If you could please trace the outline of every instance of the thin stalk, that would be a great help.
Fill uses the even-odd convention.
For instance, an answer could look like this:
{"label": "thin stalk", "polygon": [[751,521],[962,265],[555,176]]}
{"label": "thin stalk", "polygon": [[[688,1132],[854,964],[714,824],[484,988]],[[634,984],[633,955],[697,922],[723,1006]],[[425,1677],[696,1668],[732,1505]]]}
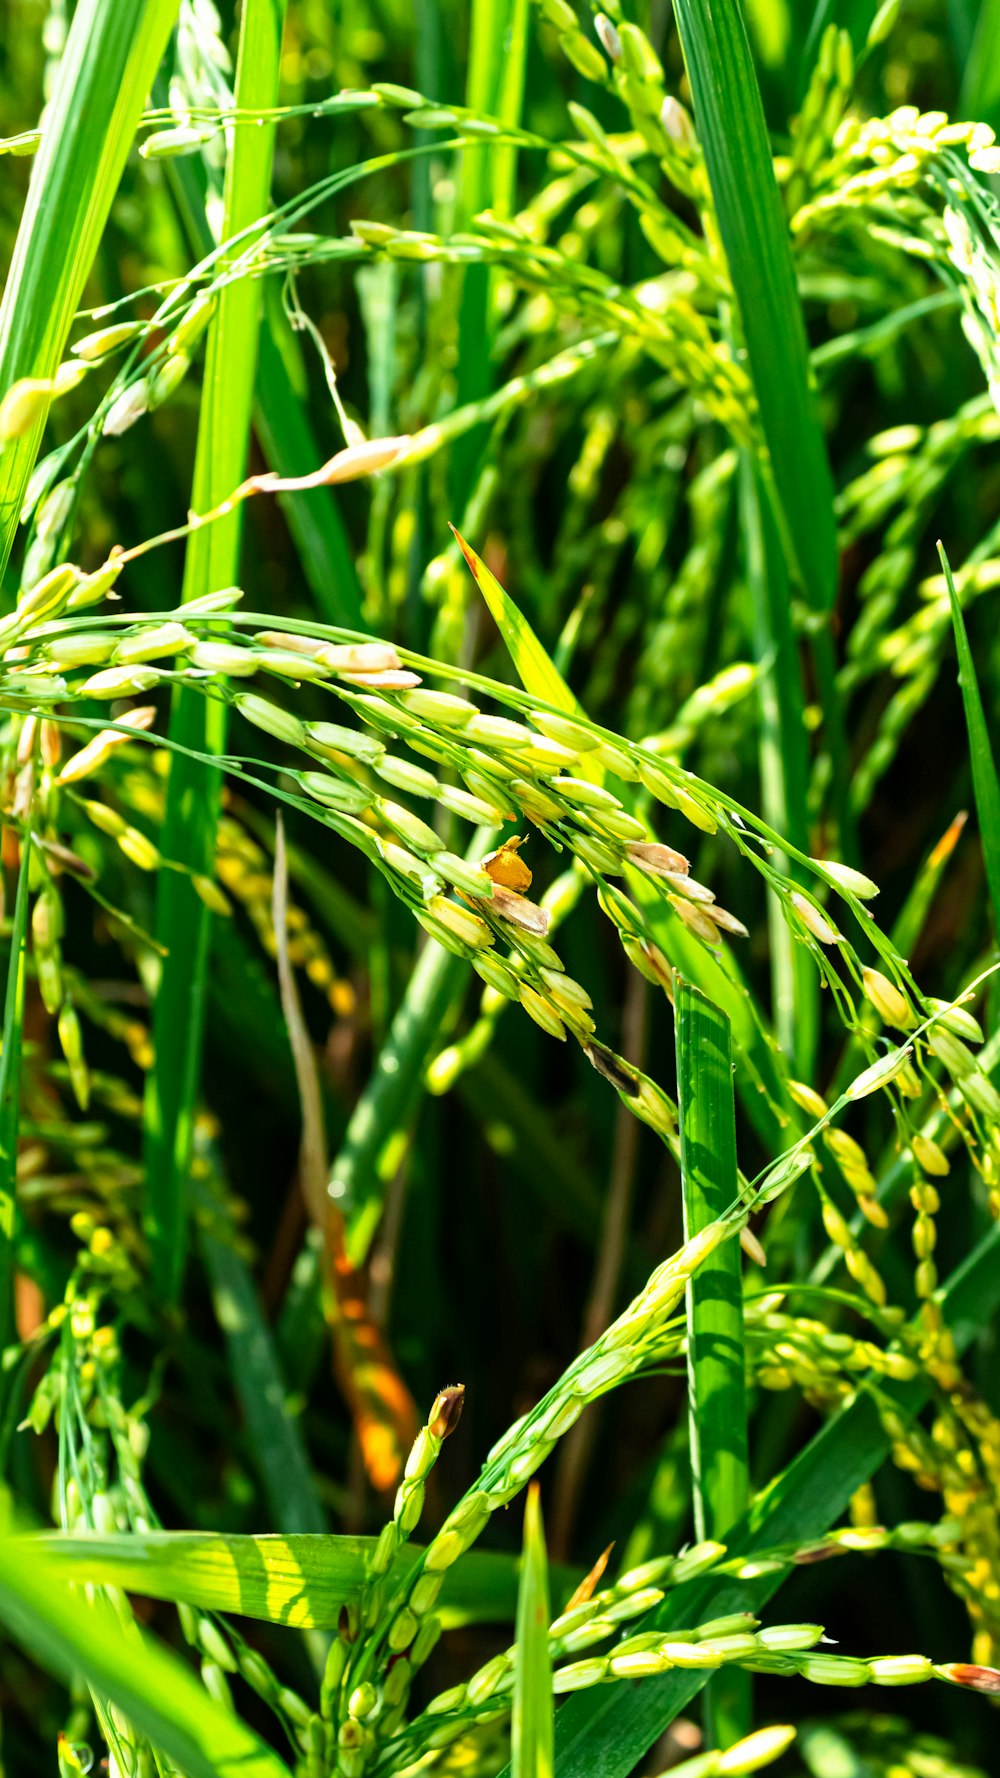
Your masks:
{"label": "thin stalk", "polygon": [[[146,1213],[155,1289],[170,1303],[178,1298],[184,1268],[189,1170],[200,1068],[210,927],[210,912],[182,873],[162,873],[158,885],[156,935],[167,948],[155,1004],[153,1024],[155,1059],[147,1089],[145,1111]],[[226,284],[210,324],[192,496],[195,511],[217,504],[245,473],[259,329],[260,287],[254,279]],[[176,755],[171,764],[164,828],[164,851],[201,874],[212,872],[221,776]],[[285,0],[245,0],[236,77],[236,104],[249,109],[271,106],[276,98]],[[237,235],[267,211],[275,129],[266,123],[258,130],[233,132],[225,178],[223,239]],[[183,602],[234,583],[238,573],[241,524],[238,508],[216,525],[192,534],[185,560]],[[225,707],[182,690],[175,695],[170,736],[191,750],[220,754],[225,736]]]}
{"label": "thin stalk", "polygon": [[[723,1540],[748,1507],[749,1473],[741,1260],[738,1242],[725,1242],[687,1285],[687,1350],[689,1422],[695,1534],[699,1540]],[[678,1107],[685,1242],[726,1212],[738,1196],[734,1094],[729,1023],[722,1012],[688,983],[678,978],[675,995]],[[707,1698],[706,1727],[714,1744],[724,1746],[748,1731],[750,1720],[749,1675],[725,1671],[712,1680]]]}

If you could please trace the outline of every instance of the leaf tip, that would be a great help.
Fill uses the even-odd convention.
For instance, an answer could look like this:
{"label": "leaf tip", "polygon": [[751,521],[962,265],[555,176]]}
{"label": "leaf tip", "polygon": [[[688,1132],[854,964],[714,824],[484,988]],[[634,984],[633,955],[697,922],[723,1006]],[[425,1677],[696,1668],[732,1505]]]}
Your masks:
{"label": "leaf tip", "polygon": [[455,525],[449,522],[449,527],[462,552],[467,565],[475,580],[479,584],[479,560],[475,553],[467,543]]}

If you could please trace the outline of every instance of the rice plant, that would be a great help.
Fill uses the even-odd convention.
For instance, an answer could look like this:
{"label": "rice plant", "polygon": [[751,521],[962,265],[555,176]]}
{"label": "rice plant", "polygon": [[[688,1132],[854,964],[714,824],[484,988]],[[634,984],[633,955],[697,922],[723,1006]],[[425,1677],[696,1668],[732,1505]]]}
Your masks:
{"label": "rice plant", "polygon": [[0,859],[5,975],[0,1073],[0,1757],[4,1772],[148,1778],[590,1777],[988,1775],[1000,1692],[1000,1405],[992,1361],[1000,1299],[1000,792],[992,741],[1000,682],[987,605],[1000,580],[1000,153],[995,0],[795,8],[782,0],[606,0],[382,0],[5,0],[0,95],[8,271],[0,312]]}

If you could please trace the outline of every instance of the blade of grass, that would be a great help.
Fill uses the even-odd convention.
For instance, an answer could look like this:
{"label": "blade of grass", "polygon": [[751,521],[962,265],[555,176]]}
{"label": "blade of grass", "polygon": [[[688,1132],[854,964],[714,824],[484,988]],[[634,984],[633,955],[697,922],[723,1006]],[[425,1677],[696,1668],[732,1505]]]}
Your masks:
{"label": "blade of grass", "polygon": [[966,823],[967,815],[961,810],[950,823],[942,836],[931,849],[918,869],[911,887],[890,932],[891,943],[900,955],[908,958],[920,937],[945,871],[951,860]]}
{"label": "blade of grass", "polygon": [[679,968],[727,1015],[737,1052],[735,1079],[743,1108],[764,1144],[781,1148],[787,1144],[787,1117],[799,1117],[786,1094],[783,1077],[777,1064],[774,1043],[732,953],[726,950],[715,958],[690,933],[642,872],[630,871],[626,878],[630,892],[641,907],[651,931]]}
{"label": "blade of grass", "polygon": [[[22,1546],[43,1552],[60,1579],[85,1584],[115,1586],[146,1597],[190,1604],[293,1627],[335,1628],[343,1604],[360,1596],[377,1540],[373,1537],[333,1536],[256,1536],[157,1531],[143,1534],[42,1533],[22,1540]],[[519,1559],[508,1553],[471,1551],[448,1571],[440,1606],[443,1623],[452,1627],[471,1622],[511,1623],[517,1608]],[[552,1572],[558,1598],[567,1598],[581,1577],[577,1570],[555,1567]],[[403,1577],[414,1568],[423,1551],[413,1544],[400,1553],[393,1573]]]}
{"label": "blade of grass", "polygon": [[467,565],[499,630],[519,677],[526,690],[559,709],[582,714],[581,707],[525,617],[483,561],[455,528],[451,527]]}
{"label": "blade of grass", "polygon": [[[28,912],[31,836],[30,824],[23,836],[15,904],[12,917],[0,1063],[0,1351],[8,1345],[12,1335],[15,1244],[17,1227],[16,1168],[20,1106],[20,1084],[25,983],[25,956]],[[0,1402],[7,1396],[6,1382],[0,1389]]]}
{"label": "blade of grass", "polygon": [[0,1619],[10,1633],[46,1667],[66,1679],[82,1675],[98,1695],[116,1703],[181,1772],[197,1778],[288,1778],[287,1767],[234,1713],[217,1703],[182,1662],[137,1629],[128,1635],[109,1608],[67,1585],[55,1564],[34,1544],[28,1548],[23,1540],[7,1538],[0,1542]]}
{"label": "blade of grass", "polygon": [[525,1511],[523,1557],[517,1609],[514,1666],[514,1690],[511,1729],[511,1770],[514,1778],[551,1778],[553,1767],[554,1714],[549,1636],[550,1610],[546,1551],[538,1485],[533,1483],[528,1492]]}
{"label": "blade of grass", "polygon": [[[854,1492],[885,1461],[890,1445],[870,1396],[861,1391],[815,1435],[787,1469],[764,1491],[726,1541],[731,1552],[752,1553],[784,1542],[811,1542],[830,1528],[846,1509]],[[572,1696],[557,1714],[556,1751],[558,1778],[587,1778],[598,1769],[604,1778],[625,1778],[650,1746],[700,1689],[705,1676],[687,1673],[646,1680],[638,1688],[622,1684]],[[952,1328],[958,1350],[963,1350],[1000,1308],[1000,1228],[993,1227],[939,1292],[945,1322]],[[691,1625],[737,1609],[759,1611],[784,1580],[784,1572],[752,1584],[710,1579],[679,1590],[638,1625],[636,1629]],[[927,1399],[927,1386],[918,1382],[886,1388],[897,1410],[912,1418]]]}
{"label": "blade of grass", "polygon": [[327,1530],[325,1514],[317,1496],[299,1423],[287,1410],[285,1383],[249,1270],[234,1245],[206,1231],[201,1232],[200,1244],[207,1270],[216,1317],[226,1339],[231,1371],[248,1431],[250,1448],[258,1465],[273,1523],[283,1532],[321,1534]]}
{"label": "blade of grass", "polygon": [[[687,1287],[687,1347],[688,1405],[695,1533],[698,1539],[723,1540],[748,1506],[749,1484],[742,1278],[739,1244],[726,1242]],[[675,990],[675,1022],[684,1232],[686,1242],[727,1211],[738,1196],[734,1095],[729,1024],[723,1013],[698,990],[679,978]],[[707,1726],[713,1744],[723,1746],[747,1733],[750,1725],[750,1676],[730,1671],[716,1676],[708,1689]]]}
{"label": "blade of grass", "polygon": [[964,68],[957,114],[996,126],[1000,119],[1000,4],[995,0],[979,0],[973,39]]}
{"label": "blade of grass", "polygon": [[[802,852],[809,853],[807,801],[809,761],[800,662],[792,625],[786,568],[770,507],[760,487],[758,472],[749,454],[740,454],[740,494],[748,587],[752,604],[755,654],[764,668],[759,684],[758,750],[763,814],[769,825]],[[799,1079],[812,1077],[818,1031],[818,976],[804,947],[797,943],[772,891],[768,893],[768,911],[772,983],[772,1016],[778,1038]],[[789,860],[782,856],[780,868],[789,873]]]}
{"label": "blade of grass", "polygon": [[[955,61],[966,77],[970,74],[966,64],[971,53],[980,9],[979,0],[947,0],[945,9],[949,39]],[[960,110],[964,103],[964,94],[958,101]],[[962,109],[962,116],[967,115]]]}
{"label": "blade of grass", "polygon": [[[327,1530],[326,1515],[317,1495],[299,1420],[289,1412],[286,1386],[270,1329],[262,1312],[254,1281],[235,1245],[204,1228],[200,1230],[199,1243],[207,1273],[216,1318],[226,1340],[231,1373],[244,1418],[252,1457],[258,1468],[273,1523],[282,1533],[323,1535]],[[327,1652],[327,1639],[315,1630],[305,1632],[310,1656],[318,1673],[322,1672]]]}
{"label": "blade of grass", "polygon": [[[528,0],[472,0],[469,61],[465,100],[467,107],[513,126],[520,123],[527,49]],[[494,296],[496,277],[486,265],[465,267],[461,273],[456,394],[456,407],[482,399],[489,393],[494,376],[491,354],[496,325]],[[455,226],[466,229],[478,213],[488,209],[501,221],[510,215],[515,191],[516,149],[512,144],[499,148],[486,145],[462,152]],[[479,467],[486,429],[481,426],[452,458],[451,495],[457,514],[463,512]]]}
{"label": "blade of grass", "polygon": [[[758,84],[738,1],[679,0],[676,16],[694,101],[696,126],[706,162],[722,242],[727,258],[769,457],[766,484],[775,490],[775,511],[789,562],[818,618],[828,619],[836,597],[838,573],[832,478],[815,403],[806,338],[787,229],[773,167]],[[848,766],[835,680],[831,632],[825,620],[811,638],[832,766],[841,849],[850,857],[855,849],[848,799]]]}
{"label": "blade of grass", "polygon": [[959,682],[962,692],[968,736],[974,794],[988,889],[992,908],[994,931],[1000,933],[1000,785],[967,632],[950,565],[943,546],[939,541],[938,551],[947,583],[959,668]]}
{"label": "blade of grass", "polygon": [[[153,1012],[154,1061],[147,1088],[144,1117],[147,1221],[154,1288],[168,1302],[177,1301],[185,1261],[188,1181],[204,1019],[210,914],[183,872],[162,872],[158,882],[156,936],[167,949]],[[195,511],[210,510],[240,481],[247,461],[261,294],[257,279],[231,282],[220,295],[209,329],[192,498]],[[170,769],[164,827],[164,851],[199,873],[212,874],[221,779],[196,762],[175,754]],[[276,101],[285,0],[246,0],[242,19],[236,81],[236,104],[250,112],[271,107]],[[267,210],[275,129],[265,126],[233,131],[225,178],[223,237],[240,232]],[[186,554],[183,593],[184,602],[233,583],[239,575],[240,516],[238,509],[226,519],[192,534]],[[219,753],[225,736],[224,706],[183,690],[176,697],[170,723],[170,737],[196,752]]]}
{"label": "blade of grass", "polygon": [[[178,10],[178,0],[82,0],[75,11],[44,126],[0,310],[0,394],[21,378],[50,379],[58,366],[147,95]],[[7,442],[0,457],[0,575],[7,565],[26,488],[44,428],[44,411],[21,437]]]}
{"label": "blade of grass", "polygon": [[811,604],[819,611],[829,611],[835,594],[837,573],[832,479],[813,398],[805,334],[785,220],[775,179],[758,86],[744,25],[736,0],[723,0],[709,7],[701,0],[679,0],[676,14],[694,101],[696,128],[704,152],[722,241],[729,265],[776,486],[794,556]]}

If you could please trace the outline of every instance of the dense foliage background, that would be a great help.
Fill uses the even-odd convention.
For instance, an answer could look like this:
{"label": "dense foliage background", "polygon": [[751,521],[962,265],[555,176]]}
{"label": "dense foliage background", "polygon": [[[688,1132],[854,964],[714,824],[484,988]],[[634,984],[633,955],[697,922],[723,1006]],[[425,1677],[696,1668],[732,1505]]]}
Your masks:
{"label": "dense foliage background", "polygon": [[[193,1591],[150,1529],[377,1535],[409,1445],[443,1385],[465,1384],[465,1413],[430,1479],[421,1542],[475,1483],[501,1434],[533,1408],[691,1232],[686,1224],[672,1102],[723,1120],[735,1080],[736,1154],[753,1181],[833,1106],[843,1139],[814,1138],[812,1166],[755,1221],[743,1267],[748,1319],[723,1387],[747,1373],[749,1468],[707,1500],[691,1487],[691,1381],[680,1301],[645,1376],[607,1392],[554,1449],[541,1474],[549,1579],[557,1607],[611,1544],[611,1575],[706,1538],[803,1454],[809,1513],[762,1542],[803,1551],[783,1580],[779,1620],[823,1624],[843,1654],[994,1665],[1000,1632],[1000,1438],[994,1349],[999,1102],[991,1083],[999,809],[989,741],[1000,695],[1000,16],[992,0],[756,0],[748,58],[734,11],[655,1],[598,20],[560,0],[291,0],[244,7],[243,116],[230,116],[240,22],[232,5],[127,3],[135,43],[149,26],[153,97],[117,189],[93,145],[128,85],[85,68],[76,89],[60,91],[72,6],[9,0],[0,9],[0,134],[30,133],[44,114],[68,123],[63,160],[31,139],[9,143],[0,181],[5,443],[4,929],[12,961],[0,1082],[0,1142],[16,1179],[0,1449],[20,1525],[103,1534],[62,1576],[133,1593],[135,1617],[175,1647],[196,1645],[208,1694],[310,1772],[377,1768],[371,1748],[318,1743],[308,1726],[335,1612],[301,1635],[253,1611],[222,1658],[193,1610],[236,1603]],[[243,668],[205,653],[104,690],[72,673],[111,663],[49,651],[39,622],[66,618],[70,581],[33,618],[25,595],[61,562],[96,574],[115,546],[127,552],[118,605],[94,608],[159,623],[185,599],[240,586],[255,648],[286,651],[276,678],[249,683],[300,721],[360,723],[380,666],[287,691],[289,624],[383,637],[389,699],[406,712],[407,672],[506,716],[534,720],[549,766],[497,730],[472,760],[448,752],[456,718],[443,703],[383,778],[359,748],[327,745],[340,788],[310,812],[300,742],[245,708],[202,697],[185,672],[244,693]],[[556,1769],[658,1772],[757,1723],[802,1726],[776,1771],[836,1775],[995,1770],[995,1706],[968,1682],[852,1697],[769,1672],[560,1744]],[[34,1607],[0,1574],[2,1759],[8,1774],[190,1762],[135,1712],[133,1696],[46,1645]],[[549,938],[593,1007],[542,1003],[531,1018],[427,937],[412,911],[442,889],[364,840],[378,835],[430,867],[525,834],[531,899],[554,913]],[[415,1677],[415,1711],[512,1642],[516,1575],[512,1560],[480,1575],[481,1593]],[[252,492],[239,517],[140,551],[256,474],[292,478],[338,458],[345,485]],[[83,285],[71,339],[41,339],[67,302],[57,227],[66,228],[75,175],[108,209],[93,237],[62,235]],[[676,1062],[674,970],[727,1015]],[[20,379],[91,366],[56,390],[26,501],[18,453],[39,445]],[[435,1761],[499,1772],[509,1756],[504,1719]],[[118,733],[90,771],[65,760],[129,709],[152,707],[146,743]],[[838,1103],[857,1076],[922,1024],[890,1089]],[[14,257],[30,179],[48,153],[65,209],[33,211]],[[512,1557],[522,1547],[521,1503],[493,1514],[483,1545]],[[717,1187],[736,1182],[719,1123],[697,1127]],[[246,228],[249,258],[226,285],[213,243]],[[682,861],[618,864],[600,846],[679,848]],[[971,1263],[956,1298],[960,1372],[937,1288]],[[979,982],[940,1048],[923,1023]],[[606,891],[613,866],[649,924],[631,928]],[[682,882],[707,885],[738,931],[721,934]],[[975,674],[957,675],[954,618],[964,604]],[[564,824],[617,791],[622,823]],[[460,798],[429,800],[418,769],[437,771]],[[643,1124],[632,1115],[639,1075],[658,1085]],[[831,1414],[871,1413],[810,1445]],[[231,631],[202,621],[200,645],[230,646]],[[362,439],[417,441],[365,460]]]}

